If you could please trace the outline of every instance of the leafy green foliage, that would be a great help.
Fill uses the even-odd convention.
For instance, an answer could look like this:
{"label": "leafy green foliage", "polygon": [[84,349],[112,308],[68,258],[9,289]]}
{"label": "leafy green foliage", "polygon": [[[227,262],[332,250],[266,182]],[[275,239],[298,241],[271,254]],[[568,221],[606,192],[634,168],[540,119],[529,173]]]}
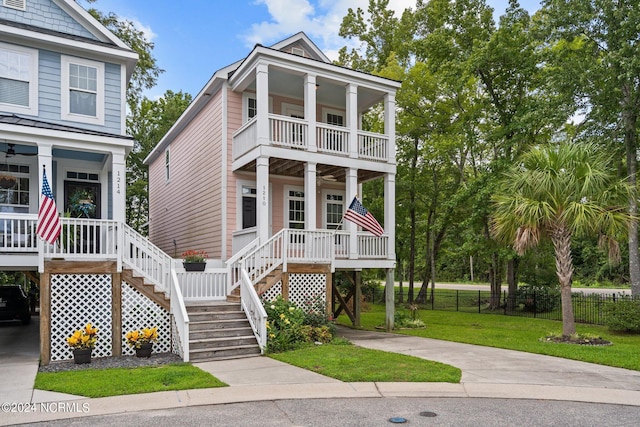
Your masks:
{"label": "leafy green foliage", "polygon": [[267,352],[272,353],[295,349],[314,342],[326,343],[331,341],[335,332],[335,326],[326,314],[323,295],[307,298],[301,308],[291,301],[285,301],[280,295],[273,301],[262,301],[267,313],[267,331],[268,335],[267,346]]}
{"label": "leafy green foliage", "polygon": [[605,321],[606,325],[610,330],[618,332],[623,332],[640,333],[640,299],[625,298],[614,302],[607,303],[604,308],[605,314]]}

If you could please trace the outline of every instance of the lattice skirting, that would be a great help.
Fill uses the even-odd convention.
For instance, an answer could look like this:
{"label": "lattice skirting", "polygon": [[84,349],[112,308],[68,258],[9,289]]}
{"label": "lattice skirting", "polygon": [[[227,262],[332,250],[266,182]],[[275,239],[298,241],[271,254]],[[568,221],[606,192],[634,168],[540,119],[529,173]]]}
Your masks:
{"label": "lattice skirting", "polygon": [[[289,301],[295,303],[298,307],[302,307],[304,302],[321,294],[320,300],[326,302],[326,274],[290,274],[289,279]],[[282,282],[280,281],[263,294],[263,300],[270,301],[282,294]]]}
{"label": "lattice skirting", "polygon": [[129,347],[126,343],[125,335],[129,331],[136,330],[140,330],[147,327],[157,327],[159,337],[153,348],[154,353],[162,353],[171,351],[171,326],[169,313],[163,308],[140,293],[133,287],[124,281],[122,284],[122,328],[123,332],[122,341],[122,355],[131,355],[135,354],[135,350]]}
{"label": "lattice skirting", "polygon": [[[112,274],[51,274],[51,361],[69,360],[73,358],[72,350],[66,343],[66,339],[76,330],[84,327],[88,322],[99,329],[97,344],[93,352],[93,357],[106,357],[112,355],[112,321],[111,317],[112,309]],[[159,340],[154,346],[154,352],[171,352],[172,333],[169,313],[161,307],[144,296],[124,281],[122,287],[122,349],[123,355],[132,355],[136,352],[126,345],[125,334],[131,330],[158,326]]]}

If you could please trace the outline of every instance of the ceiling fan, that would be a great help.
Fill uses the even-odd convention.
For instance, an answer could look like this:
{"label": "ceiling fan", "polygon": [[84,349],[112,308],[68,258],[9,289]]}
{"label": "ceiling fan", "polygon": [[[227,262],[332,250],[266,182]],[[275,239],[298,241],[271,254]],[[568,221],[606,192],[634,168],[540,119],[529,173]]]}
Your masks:
{"label": "ceiling fan", "polygon": [[37,155],[37,151],[36,153],[31,153],[23,152],[25,153],[20,152],[16,152],[15,148],[15,144],[9,143],[7,143],[7,148],[5,151],[5,158],[9,158],[13,157],[17,155],[28,156],[33,156]]}

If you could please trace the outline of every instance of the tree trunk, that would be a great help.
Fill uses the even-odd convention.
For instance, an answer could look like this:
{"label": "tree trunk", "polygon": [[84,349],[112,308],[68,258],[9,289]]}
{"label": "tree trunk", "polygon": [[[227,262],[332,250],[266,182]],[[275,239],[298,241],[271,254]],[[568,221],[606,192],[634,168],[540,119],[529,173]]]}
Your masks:
{"label": "tree trunk", "polygon": [[508,260],[507,269],[508,296],[507,303],[507,311],[511,312],[515,310],[516,295],[517,289],[517,279],[516,281],[517,273],[517,268],[518,260],[514,258]]}
{"label": "tree trunk", "polygon": [[558,224],[551,229],[551,238],[554,246],[556,262],[556,269],[561,288],[562,315],[563,327],[563,336],[567,337],[576,333],[572,301],[572,278],[573,270],[571,250],[571,233],[564,224]]}
{"label": "tree trunk", "polygon": [[[624,138],[625,144],[628,182],[630,187],[629,212],[634,218],[638,214],[637,191],[636,184],[637,162],[636,150],[637,142],[637,135],[636,131],[637,121],[637,113],[634,104],[629,81],[622,85],[623,106],[622,117],[624,128]],[[629,265],[629,269],[632,295],[636,296],[640,296],[640,259],[639,248],[638,225],[637,220],[632,220],[629,225],[628,233]]]}

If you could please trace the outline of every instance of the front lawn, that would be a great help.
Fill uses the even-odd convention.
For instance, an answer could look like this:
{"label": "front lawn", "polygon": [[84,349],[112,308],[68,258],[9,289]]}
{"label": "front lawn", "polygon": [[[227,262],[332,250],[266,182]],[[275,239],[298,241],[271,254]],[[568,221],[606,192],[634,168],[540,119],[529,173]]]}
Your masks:
{"label": "front lawn", "polygon": [[[640,370],[640,359],[637,354],[640,347],[640,335],[610,333],[606,327],[593,325],[577,324],[578,333],[596,335],[614,343],[609,346],[590,346],[541,342],[540,338],[547,336],[551,332],[561,332],[562,324],[558,321],[501,315],[423,310],[418,310],[417,317],[426,323],[426,329],[405,329],[393,332],[401,334],[508,349],[554,356],[635,370]],[[361,324],[364,329],[373,330],[385,323],[385,310],[383,305],[374,304],[369,306],[369,311],[361,313]],[[350,322],[346,316],[339,316],[338,323],[349,326]]]}
{"label": "front lawn", "polygon": [[36,377],[35,384],[36,389],[65,393],[94,398],[121,395],[157,392],[162,391],[222,387],[228,386],[206,372],[189,364],[180,363],[154,367],[95,369],[58,372],[39,372]]}
{"label": "front lawn", "polygon": [[268,354],[274,359],[346,382],[440,382],[459,383],[461,376],[460,369],[444,364],[411,356],[363,348],[347,344],[342,345],[324,344],[325,345],[310,346],[288,352]]}

